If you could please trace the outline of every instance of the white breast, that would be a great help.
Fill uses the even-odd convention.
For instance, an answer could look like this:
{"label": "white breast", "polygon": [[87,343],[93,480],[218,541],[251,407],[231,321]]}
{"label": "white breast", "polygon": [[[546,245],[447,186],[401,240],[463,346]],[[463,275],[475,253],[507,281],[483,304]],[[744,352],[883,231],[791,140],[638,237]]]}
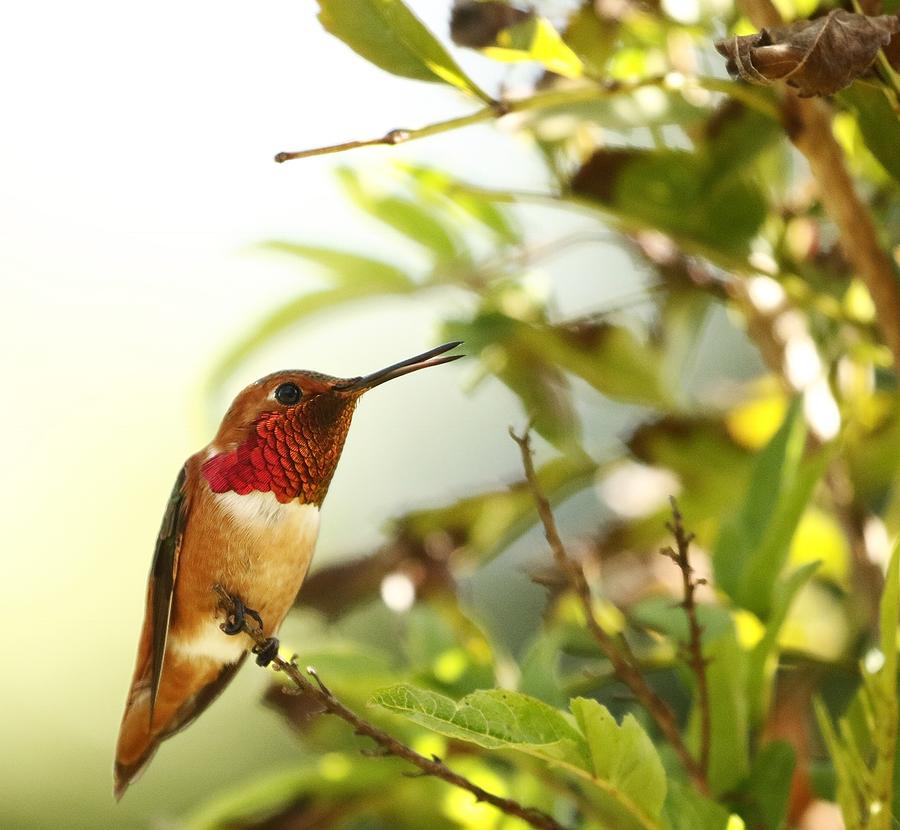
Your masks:
{"label": "white breast", "polygon": [[255,527],[259,529],[271,528],[286,522],[296,525],[298,532],[305,534],[311,532],[314,537],[318,533],[319,510],[316,505],[299,503],[295,500],[287,503],[280,503],[272,492],[253,491],[245,495],[229,491],[213,495],[217,504],[237,522],[248,530]]}

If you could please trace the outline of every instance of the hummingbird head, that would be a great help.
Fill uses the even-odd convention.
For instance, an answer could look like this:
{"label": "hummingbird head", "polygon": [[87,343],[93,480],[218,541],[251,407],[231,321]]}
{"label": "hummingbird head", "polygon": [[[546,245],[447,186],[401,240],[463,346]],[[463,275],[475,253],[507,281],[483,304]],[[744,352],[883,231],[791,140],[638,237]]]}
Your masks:
{"label": "hummingbird head", "polygon": [[405,374],[458,359],[461,355],[439,356],[461,344],[457,340],[367,375],[351,378],[340,378],[303,370],[275,372],[253,383],[240,392],[225,415],[202,467],[203,474],[213,492],[235,492],[242,495],[255,491],[272,492],[282,504],[298,498],[302,503],[321,504],[337,465],[357,401],[367,390]]}

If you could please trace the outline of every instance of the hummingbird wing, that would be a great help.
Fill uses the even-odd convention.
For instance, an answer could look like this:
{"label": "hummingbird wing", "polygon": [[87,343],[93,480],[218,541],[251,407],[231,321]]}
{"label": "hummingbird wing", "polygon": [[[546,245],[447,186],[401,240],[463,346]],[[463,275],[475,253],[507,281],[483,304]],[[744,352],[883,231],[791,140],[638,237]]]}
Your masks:
{"label": "hummingbird wing", "polygon": [[149,606],[151,637],[150,647],[151,651],[150,718],[152,724],[154,708],[160,685],[168,635],[179,554],[189,509],[188,491],[185,486],[187,477],[187,464],[179,472],[166,508],[157,540],[150,576],[150,590]]}

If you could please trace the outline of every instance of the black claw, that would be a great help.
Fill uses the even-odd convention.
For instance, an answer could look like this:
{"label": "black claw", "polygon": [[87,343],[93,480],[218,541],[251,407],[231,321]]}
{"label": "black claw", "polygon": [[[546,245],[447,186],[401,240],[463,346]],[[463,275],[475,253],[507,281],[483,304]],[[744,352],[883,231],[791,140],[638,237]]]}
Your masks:
{"label": "black claw", "polygon": [[228,635],[236,635],[244,631],[245,621],[248,616],[255,620],[261,629],[263,625],[261,617],[257,611],[249,608],[237,597],[232,597],[233,606],[233,610],[226,620],[221,626],[222,631]]}
{"label": "black claw", "polygon": [[252,651],[256,655],[256,663],[260,666],[268,666],[278,655],[278,651],[280,643],[278,639],[274,637],[269,637],[263,644],[255,646]]}

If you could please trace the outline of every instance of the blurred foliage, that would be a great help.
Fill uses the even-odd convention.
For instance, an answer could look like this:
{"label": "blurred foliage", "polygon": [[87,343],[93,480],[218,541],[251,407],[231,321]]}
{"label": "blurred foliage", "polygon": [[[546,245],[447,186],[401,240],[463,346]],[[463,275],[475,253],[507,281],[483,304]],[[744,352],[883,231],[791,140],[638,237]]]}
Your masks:
{"label": "blurred foliage", "polygon": [[[313,573],[298,599],[310,626],[322,625],[318,647],[302,653],[341,698],[425,754],[436,754],[481,786],[552,814],[565,827],[712,830],[795,828],[817,798],[838,802],[848,829],[892,827],[900,773],[895,770],[898,561],[894,554],[880,605],[890,538],[900,530],[900,397],[889,353],[875,327],[878,310],[849,265],[814,184],[787,141],[778,91],[728,82],[711,43],[717,34],[746,35],[750,26],[729,4],[715,2],[642,4],[624,1],[520,6],[497,2],[459,2],[452,15],[452,39],[532,84],[512,100],[518,134],[546,165],[549,186],[544,194],[490,191],[426,166],[342,167],[337,176],[352,203],[409,246],[411,258],[392,260],[287,239],[265,244],[322,282],[278,308],[232,346],[212,376],[216,389],[262,344],[290,327],[370,298],[452,290],[462,300],[441,334],[465,342],[479,382],[500,381],[515,395],[540,437],[540,483],[554,505],[594,489],[607,509],[578,547],[602,627],[626,644],[653,689],[672,706],[690,750],[699,752],[701,700],[683,651],[689,634],[678,571],[657,550],[668,541],[666,496],[677,491],[687,527],[694,532],[693,565],[710,583],[699,595],[712,727],[707,787],[692,781],[648,714],[623,695],[609,661],[589,635],[568,583],[537,544],[533,577],[548,590],[544,619],[531,622],[527,647],[515,649],[476,617],[460,584],[524,537],[538,519],[523,481],[397,517],[381,549]],[[272,771],[198,809],[185,828],[512,828],[524,825],[434,780],[404,778],[398,761],[367,758],[344,724],[321,717],[275,685],[267,698],[302,742],[296,768]],[[401,77],[450,85],[489,120],[505,113],[400,0],[319,0],[324,28],[377,67]],[[900,262],[900,138],[896,78],[884,62],[835,98],[835,131],[886,248]],[[572,211],[623,246],[648,276],[639,304],[573,317],[560,313],[554,290],[539,292],[530,276],[541,263],[581,243],[585,234],[535,240],[522,217],[539,210]],[[716,349],[715,319],[741,332],[756,355],[757,376],[695,382]],[[628,405],[635,427],[616,448],[598,454],[591,439],[592,409]],[[828,12],[815,2],[778,2],[787,21]],[[388,596],[391,579],[416,593],[411,609]],[[600,275],[578,274],[589,295]]]}

